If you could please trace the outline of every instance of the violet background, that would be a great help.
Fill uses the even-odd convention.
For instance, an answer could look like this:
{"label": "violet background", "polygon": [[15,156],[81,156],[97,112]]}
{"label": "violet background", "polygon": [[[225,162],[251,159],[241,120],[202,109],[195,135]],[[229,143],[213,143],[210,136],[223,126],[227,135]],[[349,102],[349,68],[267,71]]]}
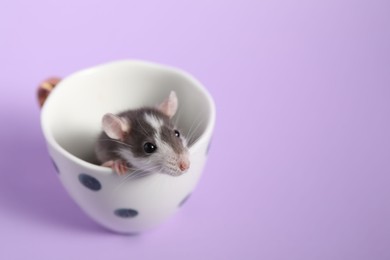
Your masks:
{"label": "violet background", "polygon": [[[0,153],[0,259],[315,259],[362,259],[379,260],[390,259],[390,34],[390,2],[375,0],[286,1],[280,0],[246,1],[101,1],[19,1],[1,0],[0,5]],[[195,192],[178,214],[156,230],[139,236],[121,236],[104,230],[88,219],[68,196],[58,180],[47,154],[46,147],[40,128],[39,111],[35,97],[36,85],[48,76],[64,76],[83,68],[110,61],[127,58],[144,59],[184,68],[203,82],[215,99],[217,107],[217,122],[213,142],[205,172]]]}

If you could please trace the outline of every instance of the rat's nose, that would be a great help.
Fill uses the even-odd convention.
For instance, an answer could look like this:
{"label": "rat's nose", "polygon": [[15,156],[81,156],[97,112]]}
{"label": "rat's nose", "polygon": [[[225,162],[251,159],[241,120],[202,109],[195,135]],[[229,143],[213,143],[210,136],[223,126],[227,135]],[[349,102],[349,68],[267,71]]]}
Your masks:
{"label": "rat's nose", "polygon": [[189,161],[181,161],[179,164],[179,166],[180,170],[184,172],[185,171],[189,168],[190,164]]}

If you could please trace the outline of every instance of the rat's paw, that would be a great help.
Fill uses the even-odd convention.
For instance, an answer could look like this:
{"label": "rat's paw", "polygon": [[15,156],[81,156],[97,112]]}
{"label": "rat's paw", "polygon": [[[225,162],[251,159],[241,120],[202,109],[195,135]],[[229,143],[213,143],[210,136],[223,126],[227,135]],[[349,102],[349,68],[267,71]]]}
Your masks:
{"label": "rat's paw", "polygon": [[111,168],[113,165],[114,161],[110,160],[111,161],[108,161],[102,164],[103,167],[106,167]]}
{"label": "rat's paw", "polygon": [[113,160],[112,169],[120,176],[126,174],[128,170],[128,167],[126,162],[122,160],[115,160],[114,162]]}
{"label": "rat's paw", "polygon": [[128,167],[126,162],[122,160],[111,160],[102,164],[102,166],[112,168],[112,170],[118,174],[120,176],[126,174],[127,170],[128,172]]}

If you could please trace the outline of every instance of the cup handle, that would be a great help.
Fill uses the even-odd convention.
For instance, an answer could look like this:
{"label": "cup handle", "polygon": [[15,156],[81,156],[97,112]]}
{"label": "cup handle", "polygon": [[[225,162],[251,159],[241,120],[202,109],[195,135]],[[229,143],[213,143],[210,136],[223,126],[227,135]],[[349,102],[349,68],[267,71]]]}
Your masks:
{"label": "cup handle", "polygon": [[39,84],[37,92],[37,96],[40,108],[41,107],[42,107],[46,100],[49,95],[54,88],[61,80],[61,78],[57,77],[51,77],[43,81]]}

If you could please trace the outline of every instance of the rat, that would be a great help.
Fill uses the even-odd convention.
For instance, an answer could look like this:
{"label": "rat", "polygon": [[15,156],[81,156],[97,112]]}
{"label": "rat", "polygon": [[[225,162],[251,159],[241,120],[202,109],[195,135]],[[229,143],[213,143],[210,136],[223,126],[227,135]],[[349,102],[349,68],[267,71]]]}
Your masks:
{"label": "rat", "polygon": [[108,113],[103,116],[102,121],[102,126],[103,130],[99,136],[95,148],[95,154],[102,166],[110,167],[119,175],[123,175],[131,171],[139,171],[148,173],[159,172],[174,176],[179,176],[186,172],[190,166],[188,144],[186,139],[177,128],[171,118],[176,114],[178,106],[178,100],[175,92],[171,91],[168,97],[160,104],[154,107],[143,107],[133,110],[129,110],[116,114]]}

